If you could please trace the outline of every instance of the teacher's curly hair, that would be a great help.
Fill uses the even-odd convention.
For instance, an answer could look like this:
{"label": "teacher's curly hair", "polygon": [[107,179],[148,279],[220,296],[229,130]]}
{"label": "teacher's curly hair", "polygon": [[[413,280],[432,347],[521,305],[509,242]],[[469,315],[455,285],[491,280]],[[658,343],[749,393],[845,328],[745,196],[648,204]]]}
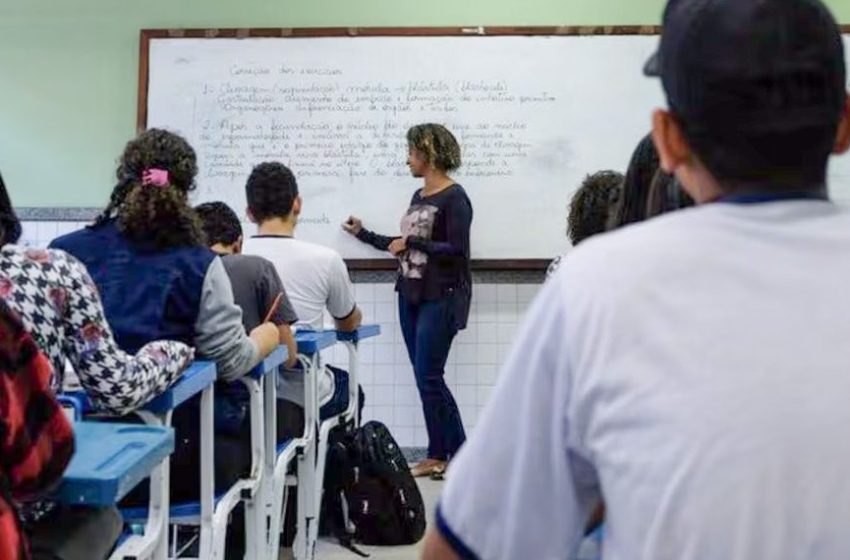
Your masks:
{"label": "teacher's curly hair", "polygon": [[95,226],[112,219],[117,219],[117,226],[123,234],[133,241],[160,249],[182,246],[205,246],[205,237],[200,220],[188,202],[188,194],[196,188],[194,181],[198,171],[195,151],[184,138],[168,131],[159,129],[149,129],[128,143],[120,160],[116,173],[118,183],[114,189],[108,206],[96,219]]}
{"label": "teacher's curly hair", "polygon": [[409,148],[418,152],[429,165],[443,172],[451,172],[461,167],[461,149],[454,135],[443,125],[431,123],[412,126],[407,133],[407,139]]}

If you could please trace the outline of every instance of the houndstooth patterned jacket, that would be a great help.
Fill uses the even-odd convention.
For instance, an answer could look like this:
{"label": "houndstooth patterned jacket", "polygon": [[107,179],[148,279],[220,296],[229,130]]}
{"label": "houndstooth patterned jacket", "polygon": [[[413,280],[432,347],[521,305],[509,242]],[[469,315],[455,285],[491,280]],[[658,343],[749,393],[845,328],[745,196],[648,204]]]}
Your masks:
{"label": "houndstooth patterned jacket", "polygon": [[107,322],[97,289],[84,266],[73,257],[61,251],[28,249],[8,244],[0,250],[0,296],[21,318],[27,330],[49,358],[54,370],[51,386],[58,392],[63,383],[65,358],[71,363],[88,395],[100,410],[116,414],[124,414],[137,408],[166,389],[193,358],[193,350],[185,344],[171,341],[158,341],[146,345],[134,356],[123,352],[118,346]]}

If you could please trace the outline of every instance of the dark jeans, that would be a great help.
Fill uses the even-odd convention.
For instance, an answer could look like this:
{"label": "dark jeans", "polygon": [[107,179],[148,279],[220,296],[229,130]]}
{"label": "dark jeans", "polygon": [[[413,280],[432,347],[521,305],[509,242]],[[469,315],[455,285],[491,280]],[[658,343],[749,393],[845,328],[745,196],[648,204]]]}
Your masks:
{"label": "dark jeans", "polygon": [[402,332],[416,379],[417,387],[421,398],[427,431],[429,437],[428,458],[447,461],[452,458],[465,440],[465,432],[457,405],[444,379],[444,369],[453,339],[458,331],[454,303],[450,297],[435,301],[425,301],[414,305],[400,295],[399,300],[399,315]]}

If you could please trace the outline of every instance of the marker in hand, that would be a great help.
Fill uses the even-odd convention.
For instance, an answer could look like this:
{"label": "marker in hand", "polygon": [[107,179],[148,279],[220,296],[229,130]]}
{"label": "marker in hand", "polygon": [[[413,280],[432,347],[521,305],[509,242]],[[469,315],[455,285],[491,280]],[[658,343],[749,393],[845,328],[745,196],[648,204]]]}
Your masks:
{"label": "marker in hand", "polygon": [[342,226],[345,231],[352,235],[358,235],[363,228],[362,221],[354,216],[349,216],[349,218],[344,222]]}

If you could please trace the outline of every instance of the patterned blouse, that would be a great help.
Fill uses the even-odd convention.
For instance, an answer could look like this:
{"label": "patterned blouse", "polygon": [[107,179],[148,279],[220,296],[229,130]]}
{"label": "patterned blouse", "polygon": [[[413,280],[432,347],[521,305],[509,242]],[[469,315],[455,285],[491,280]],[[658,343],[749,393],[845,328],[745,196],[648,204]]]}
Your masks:
{"label": "patterned blouse", "polygon": [[169,341],[157,341],[146,345],[134,356],[120,350],[107,323],[97,289],[84,266],[73,257],[61,251],[28,249],[9,244],[0,250],[0,297],[18,314],[38,345],[49,358],[54,370],[51,385],[57,393],[63,385],[65,358],[71,363],[88,395],[100,410],[122,415],[137,408],[165,390],[193,358],[193,350],[185,344]]}

